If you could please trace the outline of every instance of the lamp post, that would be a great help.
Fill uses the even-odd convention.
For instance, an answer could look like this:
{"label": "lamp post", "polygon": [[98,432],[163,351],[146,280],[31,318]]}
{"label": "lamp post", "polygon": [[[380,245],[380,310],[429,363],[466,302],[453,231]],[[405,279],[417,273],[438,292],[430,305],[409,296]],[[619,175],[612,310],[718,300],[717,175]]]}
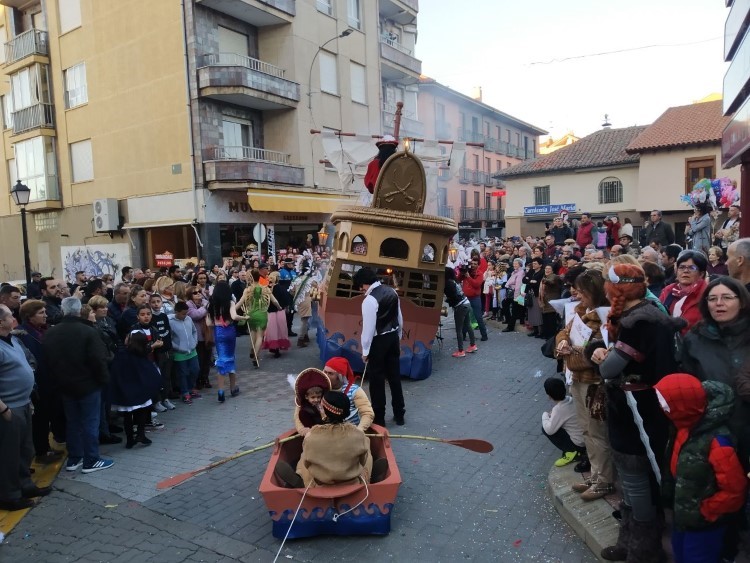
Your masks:
{"label": "lamp post", "polygon": [[31,192],[30,188],[17,180],[16,184],[10,191],[12,197],[16,205],[21,207],[20,213],[21,213],[22,232],[26,286],[27,292],[31,282],[31,272],[28,240],[26,216],[26,205],[29,203]]}
{"label": "lamp post", "polygon": [[312,77],[312,72],[315,61],[321,51],[327,44],[339,38],[344,38],[351,34],[354,30],[352,28],[348,28],[342,32],[338,35],[326,41],[321,45],[318,48],[312,59],[309,70],[308,85],[308,108],[312,115],[312,83],[311,85]]}
{"label": "lamp post", "polygon": [[327,241],[329,237],[329,235],[327,231],[326,230],[326,224],[324,223],[321,228],[317,235],[319,245],[327,248]]}

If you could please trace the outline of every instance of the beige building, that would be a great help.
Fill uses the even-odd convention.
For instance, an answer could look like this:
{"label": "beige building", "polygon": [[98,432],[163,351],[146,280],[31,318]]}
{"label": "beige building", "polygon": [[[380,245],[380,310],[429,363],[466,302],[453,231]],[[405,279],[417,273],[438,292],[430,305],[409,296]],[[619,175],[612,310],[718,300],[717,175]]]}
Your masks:
{"label": "beige building", "polygon": [[[178,258],[199,255],[214,263],[254,242],[253,227],[261,222],[277,246],[300,246],[326,222],[331,211],[354,196],[340,185],[337,173],[326,166],[320,139],[310,134],[310,128],[382,134],[388,92],[417,77],[422,65],[415,56],[417,0],[211,0],[110,2],[97,0],[0,0],[0,39],[6,43],[2,56],[3,155],[7,174],[0,174],[0,189],[7,193],[18,180],[31,188],[28,222],[32,269],[62,277],[80,269],[96,274],[129,265],[154,266],[157,255],[168,251]],[[0,248],[3,258],[2,280],[24,278],[19,212],[8,195],[0,200]]]}

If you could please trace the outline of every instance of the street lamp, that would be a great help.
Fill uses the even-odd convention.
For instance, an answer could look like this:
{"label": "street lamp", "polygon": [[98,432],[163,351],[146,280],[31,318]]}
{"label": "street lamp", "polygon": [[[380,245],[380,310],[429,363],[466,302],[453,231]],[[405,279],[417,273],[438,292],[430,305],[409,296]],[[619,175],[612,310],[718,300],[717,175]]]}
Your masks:
{"label": "street lamp", "polygon": [[16,184],[10,191],[12,197],[16,205],[21,207],[20,213],[21,213],[22,232],[26,286],[27,293],[31,283],[31,272],[28,239],[26,217],[26,205],[29,203],[31,192],[30,188],[17,180]]}
{"label": "street lamp", "polygon": [[452,242],[449,248],[449,255],[451,262],[455,262],[457,258],[458,254],[458,248],[454,241]]}
{"label": "street lamp", "polygon": [[327,247],[327,241],[329,237],[329,235],[327,231],[326,232],[326,227],[325,223],[324,223],[321,228],[317,235],[319,245],[324,246],[322,247]]}
{"label": "street lamp", "polygon": [[348,28],[342,32],[338,35],[326,41],[321,45],[318,48],[312,59],[309,70],[308,85],[308,109],[312,114],[312,83],[311,85],[312,77],[312,72],[315,61],[321,51],[327,44],[339,38],[344,38],[351,34],[354,30],[352,28]]}

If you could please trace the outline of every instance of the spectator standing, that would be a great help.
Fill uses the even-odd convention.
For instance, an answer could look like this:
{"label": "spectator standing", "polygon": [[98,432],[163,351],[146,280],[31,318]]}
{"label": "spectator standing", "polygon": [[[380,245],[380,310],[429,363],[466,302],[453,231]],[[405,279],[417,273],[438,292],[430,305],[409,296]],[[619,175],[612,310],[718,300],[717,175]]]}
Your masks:
{"label": "spectator standing", "polygon": [[109,468],[115,462],[100,457],[98,443],[101,406],[101,390],[107,383],[109,375],[107,367],[105,346],[96,330],[80,317],[81,303],[79,299],[71,297],[63,300],[61,306],[63,317],[59,324],[50,328],[46,333],[42,346],[46,362],[55,368],[55,376],[59,383],[66,415],[68,459],[66,469],[72,472],[81,467],[84,474]]}
{"label": "spectator standing", "polygon": [[463,293],[461,286],[455,281],[455,271],[451,268],[446,267],[445,271],[446,277],[445,281],[444,292],[448,305],[453,308],[454,316],[454,322],[457,338],[458,350],[451,355],[456,358],[465,357],[463,342],[463,334],[468,334],[470,341],[468,352],[475,352],[477,348],[475,340],[474,332],[471,328],[469,319],[470,315],[471,306],[468,300]]}
{"label": "spectator standing", "polygon": [[659,298],[671,316],[684,318],[687,324],[682,331],[683,335],[701,319],[699,303],[707,284],[705,278],[706,269],[708,264],[706,257],[699,251],[687,250],[682,252],[676,262],[677,278],[676,282],[665,287]]}
{"label": "spectator standing", "polygon": [[12,511],[25,509],[35,505],[30,498],[48,495],[51,491],[51,487],[38,488],[31,479],[30,465],[34,454],[32,439],[32,420],[30,396],[34,385],[34,377],[33,370],[27,359],[26,351],[19,339],[11,334],[14,322],[10,309],[6,306],[0,304],[0,510]]}
{"label": "spectator standing", "polygon": [[20,289],[11,285],[4,285],[0,290],[0,305],[5,305],[10,309],[17,322],[20,321],[20,316],[21,296]]}
{"label": "spectator standing", "polygon": [[572,230],[568,225],[564,223],[562,217],[555,217],[553,221],[553,226],[550,228],[549,233],[554,239],[554,245],[560,246],[564,245],[567,239],[572,239],[574,235]]}
{"label": "spectator standing", "polygon": [[750,292],[750,238],[742,238],[729,245],[727,253],[727,259],[726,263],[730,276],[740,281]]}
{"label": "spectator standing", "polygon": [[656,245],[658,250],[675,242],[675,236],[671,226],[662,220],[662,212],[658,210],[653,210],[650,214],[650,223],[648,220],[641,232],[640,239],[641,247],[644,248],[648,246]]}
{"label": "spectator standing", "polygon": [[591,213],[582,213],[580,224],[577,231],[575,239],[576,244],[582,249],[593,242],[593,231],[595,226],[591,219]]}
{"label": "spectator standing", "polygon": [[468,267],[460,268],[457,280],[461,282],[463,292],[469,301],[481,335],[481,341],[488,341],[488,335],[482,312],[482,294],[483,276],[479,271],[480,261],[478,256],[471,258]]}
{"label": "spectator standing", "polygon": [[200,370],[197,351],[198,333],[193,321],[188,315],[189,306],[185,303],[181,302],[175,305],[175,313],[169,319],[175,367],[177,372],[183,404],[192,404],[192,400],[201,396],[195,388],[195,383]]}
{"label": "spectator standing", "polygon": [[212,388],[209,378],[210,369],[212,361],[214,339],[213,327],[208,327],[206,323],[208,299],[204,298],[203,294],[197,286],[193,286],[188,290],[189,298],[187,302],[188,308],[188,314],[196,327],[198,340],[196,348],[199,364],[199,375],[196,384],[196,389],[204,388],[208,389]]}
{"label": "spectator standing", "polygon": [[62,318],[60,291],[57,281],[51,277],[45,277],[40,280],[42,295],[42,299],[45,303],[47,314],[47,325],[52,326],[60,322]]}
{"label": "spectator standing", "polygon": [[706,204],[695,206],[694,214],[688,219],[688,223],[686,227],[686,234],[691,238],[690,249],[699,251],[707,256],[709,247],[711,246],[711,224],[710,207]]}
{"label": "spectator standing", "polygon": [[127,308],[130,294],[130,289],[127,283],[118,283],[113,290],[113,299],[107,304],[107,314],[114,322],[116,326],[119,321],[123,313]]}
{"label": "spectator standing", "polygon": [[711,279],[722,276],[728,276],[729,272],[726,264],[722,260],[724,254],[721,248],[717,246],[711,246],[708,251],[708,260],[707,273]]}
{"label": "spectator standing", "polygon": [[725,253],[729,246],[739,238],[740,216],[740,206],[738,201],[729,207],[727,219],[723,221],[720,227],[716,232],[714,236],[718,244]]}
{"label": "spectator standing", "polygon": [[31,282],[26,290],[26,295],[27,299],[41,299],[42,295],[40,281],[43,275],[39,272],[31,272]]}

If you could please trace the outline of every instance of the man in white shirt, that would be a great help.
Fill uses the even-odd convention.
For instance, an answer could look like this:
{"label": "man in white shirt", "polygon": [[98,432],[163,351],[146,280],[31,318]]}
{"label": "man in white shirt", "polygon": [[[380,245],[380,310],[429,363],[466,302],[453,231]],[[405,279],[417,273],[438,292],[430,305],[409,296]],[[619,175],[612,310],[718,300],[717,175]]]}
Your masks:
{"label": "man in white shirt", "polygon": [[362,354],[363,360],[366,364],[366,376],[369,380],[369,387],[374,413],[374,423],[385,426],[386,397],[385,392],[385,382],[387,378],[391,393],[391,402],[396,425],[404,425],[405,406],[400,377],[400,343],[403,327],[403,320],[398,295],[392,287],[382,285],[373,269],[365,267],[360,269],[354,276],[354,286],[362,288],[365,292],[365,298],[362,304],[362,312],[363,324],[361,336]]}

